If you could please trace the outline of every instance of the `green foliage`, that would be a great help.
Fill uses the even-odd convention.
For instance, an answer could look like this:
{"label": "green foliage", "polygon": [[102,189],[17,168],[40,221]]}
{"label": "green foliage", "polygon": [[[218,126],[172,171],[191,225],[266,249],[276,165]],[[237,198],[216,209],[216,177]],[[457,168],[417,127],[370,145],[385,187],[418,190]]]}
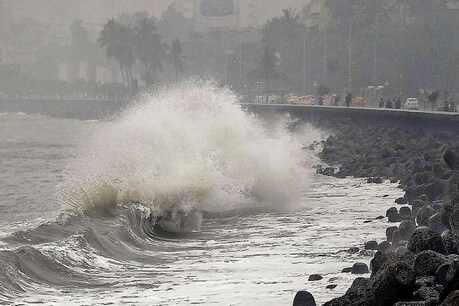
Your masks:
{"label": "green foliage", "polygon": [[322,84],[320,84],[317,89],[317,94],[318,92],[319,96],[324,96],[329,94],[330,93],[330,89],[324,85]]}

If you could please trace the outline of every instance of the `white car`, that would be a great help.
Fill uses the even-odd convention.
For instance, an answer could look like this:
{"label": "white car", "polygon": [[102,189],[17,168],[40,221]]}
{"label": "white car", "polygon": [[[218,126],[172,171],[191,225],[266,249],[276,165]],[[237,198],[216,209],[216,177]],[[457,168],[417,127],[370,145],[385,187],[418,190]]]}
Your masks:
{"label": "white car", "polygon": [[418,98],[408,98],[405,104],[404,103],[404,107],[405,109],[418,110],[419,108],[419,103],[417,99]]}

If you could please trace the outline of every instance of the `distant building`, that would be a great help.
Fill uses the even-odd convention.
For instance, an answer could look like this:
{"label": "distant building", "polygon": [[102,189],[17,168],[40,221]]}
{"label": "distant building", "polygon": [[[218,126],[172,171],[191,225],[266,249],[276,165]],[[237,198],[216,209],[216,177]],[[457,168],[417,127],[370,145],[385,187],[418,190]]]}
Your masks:
{"label": "distant building", "polygon": [[269,19],[281,14],[283,9],[293,9],[299,12],[303,6],[307,4],[310,0],[285,0],[281,1],[277,0],[175,0],[174,7],[186,17],[195,19],[198,24],[204,28],[261,28]]}
{"label": "distant building", "polygon": [[59,63],[59,79],[65,81],[69,82],[73,82],[79,79],[87,80],[89,79],[88,72],[88,67],[87,63],[78,61],[79,62],[65,62]]}
{"label": "distant building", "polygon": [[314,27],[321,26],[326,20],[328,16],[328,12],[326,8],[323,0],[310,0],[309,4],[306,6],[305,11],[305,22],[307,27]]}

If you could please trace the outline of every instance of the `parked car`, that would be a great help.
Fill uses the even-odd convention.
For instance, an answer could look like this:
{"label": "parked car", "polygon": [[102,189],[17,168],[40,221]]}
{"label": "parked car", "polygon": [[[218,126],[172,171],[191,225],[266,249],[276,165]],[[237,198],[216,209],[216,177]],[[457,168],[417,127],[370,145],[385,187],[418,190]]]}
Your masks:
{"label": "parked car", "polygon": [[405,110],[406,109],[417,110],[419,109],[419,103],[417,99],[418,98],[408,98],[404,105]]}
{"label": "parked car", "polygon": [[313,95],[306,95],[308,96],[303,96],[299,97],[299,104],[306,105],[314,105],[315,103],[315,99]]}
{"label": "parked car", "polygon": [[355,97],[353,101],[353,106],[361,107],[365,107],[367,103],[367,102],[363,97],[357,96],[359,97]]}
{"label": "parked car", "polygon": [[333,101],[333,96],[331,95],[325,95],[323,96],[323,100],[324,104],[323,105],[331,106]]}
{"label": "parked car", "polygon": [[283,103],[283,98],[281,96],[275,95],[270,95],[268,99],[269,103],[272,104],[278,104]]}
{"label": "parked car", "polygon": [[294,95],[291,95],[289,98],[288,103],[291,104],[298,104],[299,101],[298,96]]}

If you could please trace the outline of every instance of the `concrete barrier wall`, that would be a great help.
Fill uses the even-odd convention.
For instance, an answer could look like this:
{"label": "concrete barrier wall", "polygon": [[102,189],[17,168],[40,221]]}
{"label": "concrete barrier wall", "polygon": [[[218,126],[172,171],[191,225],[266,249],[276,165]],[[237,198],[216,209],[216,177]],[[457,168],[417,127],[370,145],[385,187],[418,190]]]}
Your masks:
{"label": "concrete barrier wall", "polygon": [[301,120],[318,120],[322,119],[331,120],[349,119],[356,122],[362,122],[362,124],[372,124],[392,125],[390,124],[417,126],[422,127],[428,126],[452,129],[459,129],[459,113],[436,112],[407,110],[385,109],[370,108],[318,106],[300,105],[270,104],[241,104],[242,108],[253,113],[265,116],[272,114],[278,114],[287,113]]}
{"label": "concrete barrier wall", "polygon": [[21,112],[28,114],[38,114],[48,116],[81,119],[100,119],[113,116],[120,112],[127,104],[125,101],[86,100],[57,100],[35,99],[12,99],[14,100],[0,99],[0,112],[13,113]]}
{"label": "concrete barrier wall", "polygon": [[[301,120],[334,120],[349,119],[364,124],[379,123],[385,125],[389,125],[398,124],[416,126],[432,126],[451,129],[459,129],[459,113],[419,111],[369,108],[317,106],[279,104],[252,104],[241,104],[242,108],[253,113],[265,116],[284,114],[288,114]],[[13,100],[0,100],[0,112],[5,112],[12,113],[21,112],[29,114],[37,114],[58,117],[85,119],[101,119],[117,115],[122,109],[129,104],[125,101],[81,100],[55,100],[33,99],[17,99]]]}

